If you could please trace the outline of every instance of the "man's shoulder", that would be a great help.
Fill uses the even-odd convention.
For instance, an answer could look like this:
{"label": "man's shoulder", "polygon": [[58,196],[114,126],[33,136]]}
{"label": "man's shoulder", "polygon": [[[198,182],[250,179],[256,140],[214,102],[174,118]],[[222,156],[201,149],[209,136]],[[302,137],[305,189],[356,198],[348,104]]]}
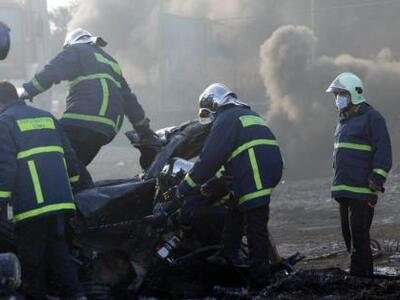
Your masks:
{"label": "man's shoulder", "polygon": [[380,120],[385,121],[385,120],[382,114],[376,109],[373,106],[369,105],[370,106],[366,109],[365,114],[369,119],[376,120]]}

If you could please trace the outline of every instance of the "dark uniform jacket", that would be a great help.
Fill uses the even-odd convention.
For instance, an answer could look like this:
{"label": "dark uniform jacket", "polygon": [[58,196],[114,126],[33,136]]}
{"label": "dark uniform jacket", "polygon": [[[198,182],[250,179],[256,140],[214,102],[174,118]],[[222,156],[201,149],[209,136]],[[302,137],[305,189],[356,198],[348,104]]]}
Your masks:
{"label": "dark uniform jacket", "polygon": [[331,191],[334,198],[342,198],[361,199],[376,202],[377,198],[377,193],[372,191],[368,188],[368,179],[371,175],[375,181],[383,185],[387,177],[392,165],[392,155],[390,138],[387,130],[385,121],[381,114],[368,104],[362,103],[359,108],[348,117],[341,117],[338,122],[335,134],[334,155],[334,169],[335,173]]}
{"label": "dark uniform jacket", "polygon": [[184,195],[189,193],[194,189],[213,177],[222,166],[225,168],[225,175],[234,177],[230,188],[241,209],[246,209],[268,204],[272,190],[279,182],[282,176],[283,162],[280,150],[275,137],[262,118],[256,113],[247,108],[232,106],[218,113],[215,121],[198,160],[183,182],[178,187],[180,193]]}
{"label": "dark uniform jacket", "polygon": [[121,127],[125,113],[133,125],[140,124],[145,118],[144,112],[136,97],[131,91],[122,74],[121,68],[116,61],[99,47],[89,44],[75,44],[67,47],[52,60],[29,82],[23,85],[29,95],[34,96],[44,91],[63,80],[67,80],[71,83],[65,111],[61,123],[88,128],[104,134],[111,140]]}
{"label": "dark uniform jacket", "polygon": [[11,200],[14,211],[14,222],[21,222],[57,213],[75,210],[70,182],[77,183],[79,179],[77,158],[68,141],[57,121],[50,113],[28,106],[22,101],[16,101],[8,105],[0,115],[0,199],[4,201]]}

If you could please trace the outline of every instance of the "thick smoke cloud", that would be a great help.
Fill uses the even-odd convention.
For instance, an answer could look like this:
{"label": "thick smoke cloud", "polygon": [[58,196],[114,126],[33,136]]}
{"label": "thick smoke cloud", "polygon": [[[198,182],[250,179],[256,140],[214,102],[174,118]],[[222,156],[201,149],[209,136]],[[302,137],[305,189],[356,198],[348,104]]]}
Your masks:
{"label": "thick smoke cloud", "polygon": [[398,106],[398,98],[400,79],[400,63],[392,59],[390,50],[384,48],[374,59],[362,59],[347,55],[332,57],[325,56],[313,57],[313,48],[317,47],[317,40],[309,28],[302,26],[293,26],[289,25],[277,29],[269,39],[260,47],[261,65],[260,70],[270,102],[270,109],[267,116],[270,126],[275,129],[285,153],[289,174],[298,177],[307,177],[325,175],[330,170],[336,112],[332,95],[326,94],[325,90],[333,79],[340,73],[346,71],[354,72],[364,79],[367,101],[383,113],[386,117],[395,147],[395,154],[399,142],[396,125],[398,120],[399,112],[392,109]]}
{"label": "thick smoke cloud", "polygon": [[[379,109],[387,118],[396,151],[400,138],[396,125],[399,120],[396,111],[398,107],[396,87],[400,86],[399,73],[400,45],[398,35],[400,20],[397,16],[400,4],[393,1],[329,0],[312,1],[308,0],[149,0],[77,0],[77,8],[69,25],[69,30],[80,26],[104,37],[109,43],[106,49],[118,59],[128,80],[152,121],[153,127],[169,126],[196,116],[198,95],[211,82],[224,82],[238,93],[241,99],[248,103],[257,111],[267,117],[272,129],[276,132],[285,153],[288,176],[300,178],[330,174],[335,112],[332,96],[324,93],[331,80],[341,71],[353,71],[365,80],[368,101]],[[313,23],[314,33],[309,29]]]}

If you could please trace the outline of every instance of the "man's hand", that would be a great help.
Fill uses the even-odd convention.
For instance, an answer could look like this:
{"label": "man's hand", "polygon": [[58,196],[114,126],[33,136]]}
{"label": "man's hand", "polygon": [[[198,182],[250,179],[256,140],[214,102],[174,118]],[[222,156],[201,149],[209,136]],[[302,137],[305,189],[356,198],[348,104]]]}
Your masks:
{"label": "man's hand", "polygon": [[385,191],[384,186],[383,188],[384,179],[379,178],[382,176],[373,173],[369,176],[368,181],[369,189],[374,192],[380,192],[384,193]]}

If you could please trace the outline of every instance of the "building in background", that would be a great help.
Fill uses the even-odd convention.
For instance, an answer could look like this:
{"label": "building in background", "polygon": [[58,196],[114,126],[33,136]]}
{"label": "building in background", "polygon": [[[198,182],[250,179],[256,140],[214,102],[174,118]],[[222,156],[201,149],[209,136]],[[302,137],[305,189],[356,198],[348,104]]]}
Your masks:
{"label": "building in background", "polygon": [[[0,78],[6,80],[12,81],[17,87],[21,87],[23,82],[30,79],[39,68],[44,65],[49,58],[50,54],[50,48],[49,43],[50,37],[49,22],[47,8],[47,0],[0,0],[0,20],[7,24],[11,30],[11,48],[8,58],[0,63]],[[35,101],[38,105],[48,110],[52,110],[52,106],[49,93],[44,93],[39,101]]]}

